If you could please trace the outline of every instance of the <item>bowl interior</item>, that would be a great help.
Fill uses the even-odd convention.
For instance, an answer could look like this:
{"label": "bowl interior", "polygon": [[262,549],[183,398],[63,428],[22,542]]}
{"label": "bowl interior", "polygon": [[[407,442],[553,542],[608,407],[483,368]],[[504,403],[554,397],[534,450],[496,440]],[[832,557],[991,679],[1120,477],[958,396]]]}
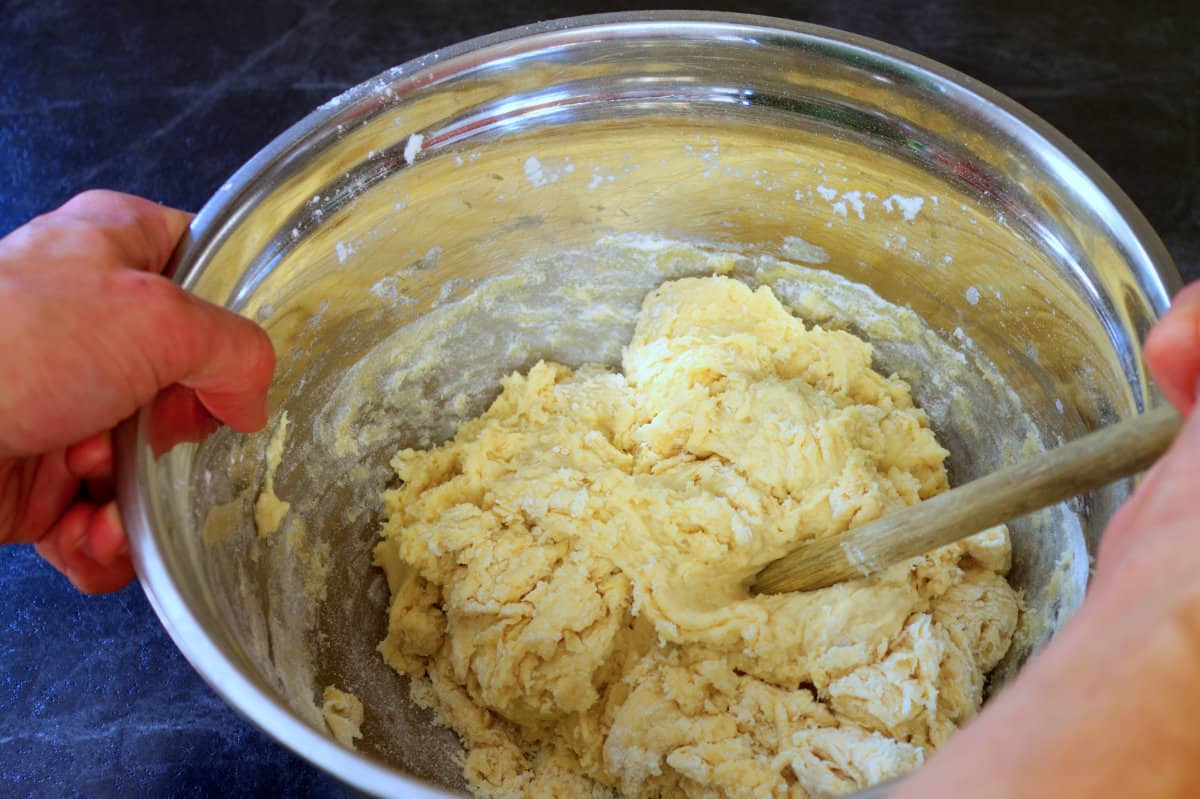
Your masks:
{"label": "bowl interior", "polygon": [[[1143,335],[1166,302],[1171,266],[1135,210],[1065,144],[966,80],[880,45],[803,26],[749,19],[670,21],[654,16],[636,23],[596,22],[544,28],[524,37],[501,36],[387,73],[321,108],[248,165],[202,212],[177,274],[191,290],[261,321],[280,353],[271,427],[251,437],[221,431],[200,446],[182,444],[158,460],[141,451],[138,474],[150,533],[135,543],[140,560],[157,562],[187,616],[249,685],[320,731],[319,691],[330,683],[357,694],[368,708],[359,751],[387,765],[359,787],[393,792],[411,775],[461,790],[456,741],[409,701],[404,683],[374,651],[384,634],[388,593],[370,558],[382,517],[379,493],[395,479],[387,463],[399,447],[439,444],[498,394],[500,377],[544,359],[617,364],[642,296],[666,278],[725,271],[752,284],[769,284],[802,318],[852,330],[875,343],[877,367],[906,376],[951,455],[952,482],[959,483],[1138,410],[1151,399],[1139,354]],[[1014,582],[1028,602],[1021,640],[990,681],[997,688],[1079,603],[1101,529],[1129,487],[1121,484],[1014,522]],[[264,476],[265,449],[284,410],[291,421],[274,485],[293,510],[274,536],[257,535],[252,510]],[[325,754],[304,753],[331,769]]]}

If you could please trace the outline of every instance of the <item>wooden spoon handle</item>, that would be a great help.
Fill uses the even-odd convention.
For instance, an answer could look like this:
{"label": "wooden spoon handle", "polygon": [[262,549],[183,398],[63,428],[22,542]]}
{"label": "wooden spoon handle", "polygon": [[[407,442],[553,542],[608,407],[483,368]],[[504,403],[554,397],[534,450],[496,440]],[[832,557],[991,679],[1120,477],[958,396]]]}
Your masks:
{"label": "wooden spoon handle", "polygon": [[988,528],[1144,470],[1169,448],[1183,421],[1172,407],[1164,405],[1003,469],[862,526],[830,538],[807,541],[762,569],[750,588],[762,594],[822,588],[835,583],[875,573],[905,559],[913,558]]}

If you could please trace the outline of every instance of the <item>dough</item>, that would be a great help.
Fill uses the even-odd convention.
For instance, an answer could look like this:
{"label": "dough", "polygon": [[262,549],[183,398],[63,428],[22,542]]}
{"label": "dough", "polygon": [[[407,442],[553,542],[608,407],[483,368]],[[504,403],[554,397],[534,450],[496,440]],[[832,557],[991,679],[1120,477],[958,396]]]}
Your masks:
{"label": "dough", "polygon": [[360,729],[364,715],[363,705],[357,697],[331,685],[324,688],[322,711],[327,726],[336,740],[344,746],[355,749],[354,740],[361,737]]}
{"label": "dough", "polygon": [[804,327],[765,286],[754,291],[734,279],[715,277],[667,282],[646,298],[620,374],[593,365],[573,370],[545,361],[504,381],[503,391],[484,415],[463,425],[451,442],[428,451],[402,450],[391,462],[403,485],[384,494],[389,516],[376,555],[392,590],[388,635],[379,648],[389,664],[413,679],[413,693],[465,741],[465,776],[481,797],[627,796],[632,797],[833,797],[902,774],[924,761],[981,703],[984,676],[1005,655],[1018,620],[1019,599],[1003,577],[1011,559],[1007,529],[997,528],[868,578],[805,594],[750,597],[746,580],[796,540],[834,534],[947,489],[945,456],[904,382],[872,371],[870,345],[848,333]]}
{"label": "dough", "polygon": [[279,498],[275,492],[275,475],[281,460],[289,423],[288,413],[284,411],[268,445],[266,453],[266,469],[263,486],[255,504],[255,523],[259,536],[269,536],[277,531],[290,509],[290,503]]}

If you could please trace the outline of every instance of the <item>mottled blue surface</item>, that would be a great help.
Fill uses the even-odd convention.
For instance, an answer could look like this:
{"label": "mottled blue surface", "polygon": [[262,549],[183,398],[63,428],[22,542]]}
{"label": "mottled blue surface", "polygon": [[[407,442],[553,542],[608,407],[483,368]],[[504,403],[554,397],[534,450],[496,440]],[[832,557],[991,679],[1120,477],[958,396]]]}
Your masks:
{"label": "mottled blue surface", "polygon": [[[653,5],[563,0],[447,3],[325,2],[305,6],[273,1],[174,4],[135,0],[106,3],[0,0],[0,235],[88,187],[114,187],[194,210],[255,150],[328,97],[396,63],[464,38],[544,18]],[[0,548],[0,796],[343,796],[348,792],[244,722],[207,688],[169,642],[137,587],[103,598],[81,597],[27,548]],[[1163,237],[1185,274],[1200,278],[1200,28],[1194,2],[1126,3],[975,2],[971,0],[826,0],[822,2],[682,2],[658,3],[662,7],[730,8],[822,23],[887,40],[954,66],[1009,94],[1051,122],[1089,152],[1133,198]]]}
{"label": "mottled blue surface", "polygon": [[0,795],[48,797],[71,796],[347,796],[351,793],[280,746],[236,715],[200,680],[163,631],[138,586],[104,598],[81,596],[27,547],[9,547],[0,554]]}

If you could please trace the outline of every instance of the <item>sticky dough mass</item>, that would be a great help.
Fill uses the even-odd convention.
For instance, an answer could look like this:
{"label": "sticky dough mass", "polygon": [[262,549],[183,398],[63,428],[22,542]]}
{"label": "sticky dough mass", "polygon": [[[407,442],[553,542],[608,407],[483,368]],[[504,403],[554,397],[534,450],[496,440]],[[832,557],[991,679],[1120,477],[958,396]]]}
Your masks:
{"label": "sticky dough mass", "polygon": [[476,795],[489,797],[627,796],[632,797],[832,797],[897,776],[919,764],[979,707],[985,674],[1006,654],[1018,619],[1019,599],[1004,577],[1011,559],[1008,532],[999,527],[868,578],[805,594],[751,597],[743,586],[751,575],[797,540],[831,535],[946,490],[945,456],[904,381],[871,370],[871,346],[849,333],[804,327],[765,286],[754,291],[732,279],[715,277],[670,281],[646,298],[620,374],[595,365],[573,370],[547,362],[504,380],[503,391],[484,415],[463,425],[451,442],[429,451],[402,450],[392,461],[403,485],[384,494],[390,516],[375,554],[392,590],[388,635],[379,648],[390,665],[413,678],[413,693],[466,743],[465,773]]}

